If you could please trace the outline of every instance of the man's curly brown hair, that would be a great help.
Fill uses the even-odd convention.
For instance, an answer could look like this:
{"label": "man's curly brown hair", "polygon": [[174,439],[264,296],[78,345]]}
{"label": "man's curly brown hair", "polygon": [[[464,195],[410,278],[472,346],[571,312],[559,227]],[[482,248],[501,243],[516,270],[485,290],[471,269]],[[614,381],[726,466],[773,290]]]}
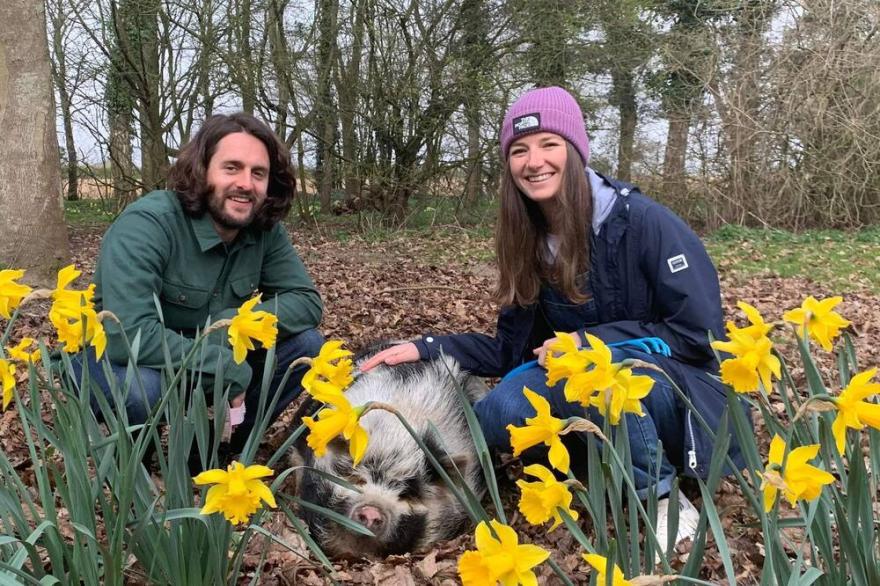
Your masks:
{"label": "man's curly brown hair", "polygon": [[214,188],[207,182],[207,169],[219,141],[229,134],[243,132],[255,137],[263,143],[268,151],[270,166],[266,200],[258,212],[251,225],[259,229],[268,230],[288,215],[291,207],[296,185],[294,171],[291,163],[288,149],[265,123],[250,114],[240,112],[228,115],[214,115],[208,118],[192,140],[181,149],[177,160],[170,169],[167,184],[168,188],[176,192],[184,211],[192,217],[201,217],[208,208],[208,199]]}

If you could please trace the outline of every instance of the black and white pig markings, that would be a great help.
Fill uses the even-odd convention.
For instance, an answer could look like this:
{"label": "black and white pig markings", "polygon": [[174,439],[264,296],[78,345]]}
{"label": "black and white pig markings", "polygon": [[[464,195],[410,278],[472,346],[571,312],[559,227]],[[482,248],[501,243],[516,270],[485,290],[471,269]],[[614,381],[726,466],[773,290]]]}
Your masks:
{"label": "black and white pig markings", "polygon": [[[296,490],[302,499],[335,511],[367,527],[376,537],[356,534],[319,513],[304,509],[302,513],[314,537],[328,554],[340,557],[384,556],[426,549],[435,542],[453,537],[467,530],[470,521],[466,511],[447,486],[413,438],[393,413],[372,409],[362,417],[361,424],[369,435],[368,447],[360,464],[354,468],[345,440],[333,440],[323,457],[316,459],[302,437],[293,450],[293,465],[313,467],[341,478],[357,487],[358,491],[348,489],[304,468],[298,468]],[[486,394],[487,388],[481,380],[462,371],[456,361],[447,356],[434,361],[405,364],[393,367],[380,366],[357,378],[345,394],[353,406],[373,401],[389,404],[397,409],[441,463],[451,478],[464,480],[471,491],[480,496],[484,490],[481,470],[457,390],[461,388],[472,403]]]}

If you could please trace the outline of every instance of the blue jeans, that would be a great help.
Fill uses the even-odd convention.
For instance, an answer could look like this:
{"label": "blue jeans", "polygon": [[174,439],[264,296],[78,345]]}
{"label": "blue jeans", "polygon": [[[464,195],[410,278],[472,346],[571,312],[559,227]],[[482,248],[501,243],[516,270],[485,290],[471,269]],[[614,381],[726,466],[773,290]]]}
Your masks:
{"label": "blue jeans", "polygon": [[[289,365],[298,358],[317,356],[324,341],[318,330],[310,329],[278,341],[276,348],[276,366],[266,399],[267,405],[275,394],[280,394],[270,420],[274,421],[301,391],[301,380],[309,366],[303,365],[297,366],[291,374],[284,388],[280,389],[280,383]],[[134,379],[130,386],[129,395],[124,398],[129,425],[143,423],[154,406],[162,399],[162,374],[160,370],[140,366],[133,375],[141,380]],[[233,450],[242,449],[255,423],[258,408],[262,375],[266,352],[259,350],[248,353],[247,359],[253,371],[252,381],[245,393],[246,414],[243,423],[236,427],[230,443]],[[90,346],[87,356],[91,380],[113,406],[113,400],[109,383],[104,374],[103,364],[95,359],[94,351]],[[110,367],[120,384],[124,383],[127,366],[111,363]],[[81,379],[82,371],[80,356],[75,355],[71,359],[77,385]],[[98,400],[92,395],[91,406],[96,415],[101,418]]]}
{"label": "blue jeans", "polygon": [[[625,413],[635,488],[640,498],[647,498],[649,488],[653,486],[658,496],[666,496],[670,491],[677,472],[665,454],[681,454],[684,438],[684,424],[674,390],[662,374],[648,369],[635,369],[635,373],[649,376],[656,382],[647,397],[641,400],[645,417]],[[578,403],[569,403],[563,394],[564,380],[549,389],[546,384],[546,369],[532,368],[504,380],[485,397],[473,406],[489,446],[504,451],[510,451],[510,437],[506,425],[524,426],[526,418],[534,417],[535,411],[522,392],[524,386],[547,399],[553,415],[563,419],[574,416],[584,417],[585,409]],[[563,441],[570,452],[573,470],[577,475],[586,470],[586,441],[594,441],[590,433],[578,432],[563,436]],[[612,349],[613,361],[618,362],[626,358],[636,358],[652,363],[651,355],[629,349]],[[540,445],[523,453],[526,460],[545,460],[546,448]],[[594,407],[586,409],[586,417],[602,428],[603,418]],[[657,458],[660,440],[664,450],[658,475]]]}

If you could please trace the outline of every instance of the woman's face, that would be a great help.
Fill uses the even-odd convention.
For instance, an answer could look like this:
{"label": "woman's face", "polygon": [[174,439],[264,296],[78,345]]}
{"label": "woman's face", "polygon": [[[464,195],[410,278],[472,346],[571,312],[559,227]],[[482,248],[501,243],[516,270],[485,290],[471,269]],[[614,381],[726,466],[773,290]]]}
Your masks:
{"label": "woman's face", "polygon": [[545,206],[555,202],[556,195],[561,191],[564,170],[567,160],[567,152],[566,141],[558,135],[546,131],[527,135],[517,140],[511,145],[508,156],[508,164],[515,183],[525,196],[539,204],[546,211]]}

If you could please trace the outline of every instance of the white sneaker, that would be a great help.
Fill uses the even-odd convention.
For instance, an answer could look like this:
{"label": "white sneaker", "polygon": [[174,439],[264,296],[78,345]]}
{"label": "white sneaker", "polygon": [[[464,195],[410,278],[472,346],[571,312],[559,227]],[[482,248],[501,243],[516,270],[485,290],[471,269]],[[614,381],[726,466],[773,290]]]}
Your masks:
{"label": "white sneaker", "polygon": [[[675,545],[687,539],[693,539],[696,534],[700,513],[680,490],[678,496],[679,507],[677,532],[675,541]],[[662,553],[665,554],[668,541],[668,534],[669,498],[658,499],[656,533]]]}

